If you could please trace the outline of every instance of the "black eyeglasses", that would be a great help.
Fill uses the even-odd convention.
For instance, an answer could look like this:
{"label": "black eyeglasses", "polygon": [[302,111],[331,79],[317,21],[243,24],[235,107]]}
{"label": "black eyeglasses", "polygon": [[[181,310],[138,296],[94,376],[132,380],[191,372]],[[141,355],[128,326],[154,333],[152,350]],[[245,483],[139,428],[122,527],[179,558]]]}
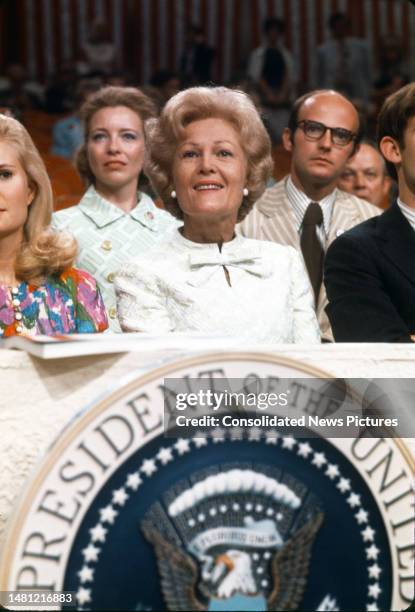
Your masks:
{"label": "black eyeglasses", "polygon": [[327,130],[330,131],[332,143],[338,146],[346,146],[352,141],[356,139],[356,134],[346,129],[338,127],[329,127],[317,121],[303,120],[297,123],[297,127],[300,127],[303,131],[307,139],[313,141],[318,141],[324,136]]}

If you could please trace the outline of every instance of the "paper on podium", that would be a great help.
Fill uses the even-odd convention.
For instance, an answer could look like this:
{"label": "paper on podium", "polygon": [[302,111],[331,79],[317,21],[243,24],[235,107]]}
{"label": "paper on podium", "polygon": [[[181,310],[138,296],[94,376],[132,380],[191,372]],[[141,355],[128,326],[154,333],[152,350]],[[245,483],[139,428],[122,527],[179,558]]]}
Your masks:
{"label": "paper on podium", "polygon": [[87,355],[132,352],[173,354],[185,352],[193,352],[201,350],[217,350],[221,351],[243,346],[246,342],[242,338],[219,336],[207,336],[191,333],[173,333],[163,335],[156,335],[144,333],[115,334],[111,333],[97,334],[77,334],[53,336],[40,335],[36,336],[13,336],[0,341],[0,349],[17,349],[22,350],[42,359],[52,359]]}

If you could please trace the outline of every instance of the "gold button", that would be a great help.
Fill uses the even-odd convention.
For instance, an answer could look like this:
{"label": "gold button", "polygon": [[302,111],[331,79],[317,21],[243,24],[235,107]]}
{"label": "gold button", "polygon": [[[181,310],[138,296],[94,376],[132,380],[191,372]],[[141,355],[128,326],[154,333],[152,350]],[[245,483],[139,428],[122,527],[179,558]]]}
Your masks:
{"label": "gold button", "polygon": [[24,328],[20,325],[17,325],[16,328],[16,333],[22,333],[23,329]]}
{"label": "gold button", "polygon": [[20,305],[20,300],[18,298],[14,298],[12,301],[12,305],[15,307],[21,306]]}
{"label": "gold button", "polygon": [[20,292],[19,291],[18,287],[13,287],[11,290],[11,291],[13,295],[16,295]]}
{"label": "gold button", "polygon": [[15,319],[17,320],[21,320],[22,318],[22,314],[20,312],[16,312],[15,315]]}
{"label": "gold button", "polygon": [[109,316],[111,319],[115,319],[117,318],[117,314],[116,307],[111,307],[108,312],[109,312]]}
{"label": "gold button", "polygon": [[112,283],[114,282],[115,274],[116,273],[110,272],[107,276],[107,278],[108,282]]}
{"label": "gold button", "polygon": [[104,240],[101,245],[101,248],[106,251],[108,251],[112,250],[112,244],[110,240]]}

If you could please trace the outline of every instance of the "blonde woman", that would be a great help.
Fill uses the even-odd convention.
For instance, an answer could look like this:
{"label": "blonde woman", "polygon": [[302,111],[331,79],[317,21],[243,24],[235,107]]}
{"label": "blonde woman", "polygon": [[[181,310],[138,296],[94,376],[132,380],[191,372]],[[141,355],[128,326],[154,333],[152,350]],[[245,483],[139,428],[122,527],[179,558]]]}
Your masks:
{"label": "blonde woman", "polygon": [[52,210],[52,191],[45,167],[26,129],[15,119],[0,115],[0,338],[18,334],[32,335],[39,334],[54,335],[72,333],[86,333],[102,331],[108,327],[104,305],[95,281],[88,273],[72,267],[76,252],[76,243],[70,238],[52,232],[49,228]]}
{"label": "blonde woman", "polygon": [[53,214],[53,227],[70,231],[79,243],[78,265],[93,274],[100,286],[108,313],[112,331],[119,332],[120,328],[117,320],[113,280],[116,272],[125,260],[149,249],[160,239],[167,228],[178,225],[176,220],[168,213],[156,207],[151,198],[139,189],[145,153],[144,123],[155,115],[154,103],[145,95],[135,88],[108,86],[93,94],[81,108],[80,115],[84,130],[84,142],[77,156],[77,168],[89,188],[78,205]]}

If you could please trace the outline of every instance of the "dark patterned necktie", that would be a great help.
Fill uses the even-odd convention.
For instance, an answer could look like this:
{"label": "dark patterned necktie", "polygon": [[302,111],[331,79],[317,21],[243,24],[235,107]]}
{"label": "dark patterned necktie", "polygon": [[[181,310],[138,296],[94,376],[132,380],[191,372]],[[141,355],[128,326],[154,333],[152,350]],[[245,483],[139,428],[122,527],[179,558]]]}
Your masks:
{"label": "dark patterned necktie", "polygon": [[316,304],[317,302],[322,281],[323,271],[323,264],[324,252],[321,244],[317,236],[317,229],[323,222],[323,216],[321,206],[315,202],[311,202],[307,208],[303,220],[301,238],[300,242],[302,251],[306,266],[314,292]]}

